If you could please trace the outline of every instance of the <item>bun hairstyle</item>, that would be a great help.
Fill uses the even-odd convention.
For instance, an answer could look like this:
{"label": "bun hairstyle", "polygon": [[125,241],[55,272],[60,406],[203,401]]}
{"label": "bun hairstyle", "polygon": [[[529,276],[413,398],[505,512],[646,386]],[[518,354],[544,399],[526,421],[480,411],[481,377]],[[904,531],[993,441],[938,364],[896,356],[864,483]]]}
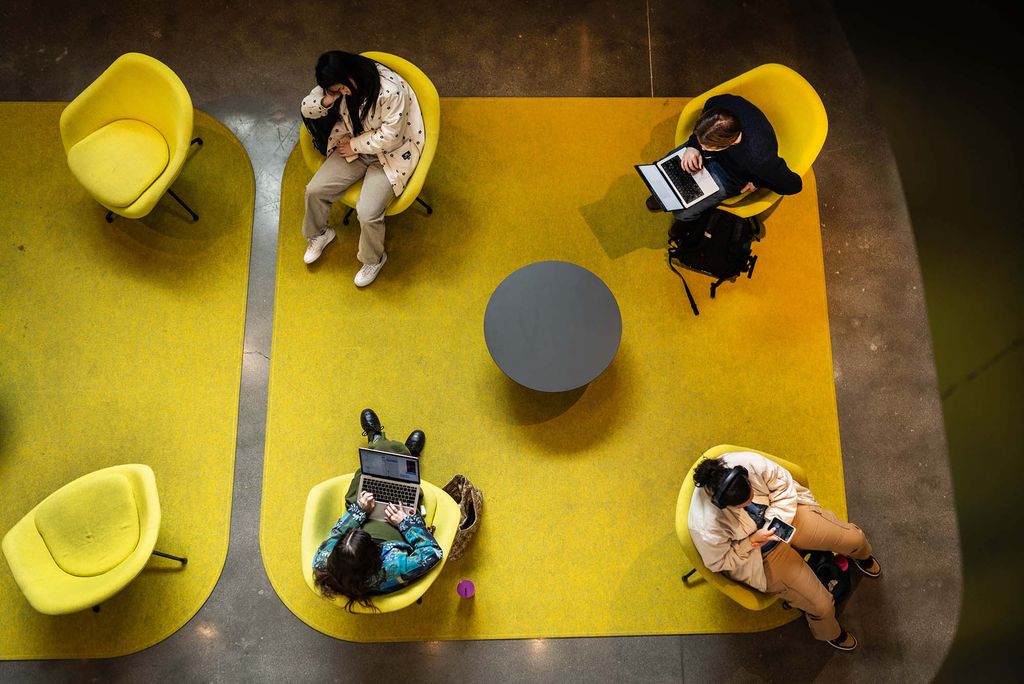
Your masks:
{"label": "bun hairstyle", "polygon": [[378,545],[367,532],[361,529],[355,529],[347,532],[339,539],[327,560],[325,568],[314,570],[314,583],[325,597],[342,595],[348,598],[345,608],[351,613],[353,605],[357,603],[365,608],[377,611],[371,599],[374,594],[370,585],[373,576],[382,569],[382,559]]}
{"label": "bun hairstyle", "polygon": [[750,498],[751,490],[747,470],[741,466],[729,467],[720,458],[706,458],[697,465],[694,474],[694,483],[696,487],[707,489],[713,503],[720,508],[742,504]]}

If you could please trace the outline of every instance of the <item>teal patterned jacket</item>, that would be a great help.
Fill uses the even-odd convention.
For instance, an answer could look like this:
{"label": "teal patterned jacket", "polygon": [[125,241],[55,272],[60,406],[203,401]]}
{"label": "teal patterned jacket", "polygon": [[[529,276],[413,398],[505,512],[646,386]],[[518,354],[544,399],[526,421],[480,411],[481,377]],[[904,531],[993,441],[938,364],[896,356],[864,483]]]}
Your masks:
{"label": "teal patterned jacket", "polygon": [[[397,527],[406,541],[388,541],[379,544],[383,563],[380,571],[372,577],[369,583],[371,589],[381,594],[393,592],[406,586],[426,573],[442,559],[443,551],[427,528],[420,514],[408,515]],[[328,537],[319,547],[313,559],[313,569],[325,569],[328,558],[341,538],[349,530],[359,528],[366,522],[367,514],[357,504],[352,503],[330,532]]]}

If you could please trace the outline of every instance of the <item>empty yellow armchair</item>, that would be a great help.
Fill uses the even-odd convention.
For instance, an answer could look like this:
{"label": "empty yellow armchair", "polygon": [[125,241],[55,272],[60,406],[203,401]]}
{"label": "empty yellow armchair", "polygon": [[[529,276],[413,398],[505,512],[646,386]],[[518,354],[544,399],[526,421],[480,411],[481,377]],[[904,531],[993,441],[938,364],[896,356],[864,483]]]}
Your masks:
{"label": "empty yellow armchair", "polygon": [[[440,573],[446,562],[460,522],[461,513],[459,507],[447,493],[431,483],[421,481],[423,506],[427,509],[423,519],[428,526],[435,526],[434,535],[443,552],[442,560],[426,574],[406,587],[394,592],[374,597],[373,604],[381,613],[397,611],[415,602],[424,594]],[[316,594],[322,596],[314,583],[312,561],[317,550],[346,509],[345,496],[351,484],[354,474],[350,473],[327,480],[313,487],[308,496],[303,520],[301,538],[301,571],[308,586]],[[343,608],[347,602],[347,597],[335,596],[327,600]],[[373,611],[355,603],[352,608],[355,613],[372,613]]]}
{"label": "empty yellow armchair", "polygon": [[[433,209],[419,197],[437,148],[440,124],[440,107],[438,91],[428,77],[418,67],[401,57],[383,52],[365,52],[360,54],[387,67],[400,76],[410,85],[419,103],[425,128],[424,147],[416,166],[401,195],[392,200],[385,212],[386,217],[395,215],[405,210],[414,202],[419,202],[430,215]],[[310,170],[315,173],[326,158],[314,147],[311,135],[305,126],[301,126],[299,144],[305,162]],[[340,197],[340,201],[350,208],[343,221],[346,225],[360,195],[362,184],[361,180],[355,183]]]}
{"label": "empty yellow armchair", "polygon": [[82,476],[48,496],[15,525],[3,538],[2,550],[17,584],[31,605],[41,613],[55,615],[70,613],[96,606],[121,590],[139,574],[153,553],[175,559],[184,564],[187,560],[154,551],[161,517],[154,473],[147,465],[129,464],[107,468]]}
{"label": "empty yellow armchair", "polygon": [[[684,144],[691,134],[707,100],[715,95],[732,94],[745,98],[761,110],[775,129],[780,155],[794,173],[804,176],[820,152],[827,134],[828,124],[824,106],[817,92],[802,76],[792,69],[780,64],[769,63],[756,67],[693,98],[685,105],[679,118],[675,135],[676,145]],[[744,218],[751,218],[767,210],[780,199],[779,195],[766,189],[760,189],[754,192],[725,199],[718,208]]]}
{"label": "empty yellow armchair", "polygon": [[751,610],[764,610],[776,601],[777,597],[756,590],[743,583],[737,582],[720,573],[709,570],[704,564],[699,552],[691,539],[688,522],[690,505],[695,489],[693,477],[697,465],[705,458],[717,458],[727,453],[745,451],[757,453],[780,464],[788,470],[798,482],[807,487],[807,477],[800,466],[758,450],[734,445],[724,444],[710,448],[693,465],[687,473],[677,500],[675,523],[677,534],[685,555],[693,567],[684,577],[684,582],[695,572],[699,573],[704,580],[734,601]]}
{"label": "empty yellow armchair", "polygon": [[91,84],[63,110],[60,120],[60,132],[70,171],[95,200],[108,209],[107,220],[112,222],[114,214],[130,218],[141,218],[149,213],[164,194],[168,193],[188,211],[195,221],[199,217],[170,188],[184,166],[191,144],[203,144],[200,138],[193,138],[193,109],[190,96],[178,76],[160,61],[141,53],[127,53],[118,58]]}

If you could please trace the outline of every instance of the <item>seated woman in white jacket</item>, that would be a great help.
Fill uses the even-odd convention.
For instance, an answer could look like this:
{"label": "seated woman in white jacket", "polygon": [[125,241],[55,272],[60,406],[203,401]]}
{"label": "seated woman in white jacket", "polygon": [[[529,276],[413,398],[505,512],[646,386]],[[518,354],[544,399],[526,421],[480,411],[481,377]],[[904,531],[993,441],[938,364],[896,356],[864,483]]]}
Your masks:
{"label": "seated woman in white jacket", "polygon": [[[840,650],[849,651],[856,647],[858,641],[838,624],[832,597],[799,553],[793,549],[830,551],[851,557],[859,570],[869,577],[879,577],[881,569],[862,530],[854,524],[842,522],[833,512],[821,508],[809,490],[798,483],[784,467],[754,452],[734,452],[700,462],[694,472],[695,489],[689,510],[688,525],[693,541],[707,567],[765,593],[775,594],[804,612],[813,636]],[[796,528],[788,544],[783,542],[766,529],[766,524],[776,517]]]}
{"label": "seated woman in white jacket", "polygon": [[303,261],[308,264],[318,260],[325,247],[335,238],[335,231],[327,226],[332,204],[351,185],[362,177],[363,183],[356,209],[361,228],[357,258],[363,265],[355,277],[355,285],[363,287],[373,282],[386,260],[384,214],[389,203],[402,192],[420,157],[425,137],[421,111],[413,89],[394,71],[363,56],[331,50],[319,56],[315,71],[317,85],[302,102],[301,110],[303,118],[336,120],[322,151],[327,157],[306,187],[302,232],[308,243]]}

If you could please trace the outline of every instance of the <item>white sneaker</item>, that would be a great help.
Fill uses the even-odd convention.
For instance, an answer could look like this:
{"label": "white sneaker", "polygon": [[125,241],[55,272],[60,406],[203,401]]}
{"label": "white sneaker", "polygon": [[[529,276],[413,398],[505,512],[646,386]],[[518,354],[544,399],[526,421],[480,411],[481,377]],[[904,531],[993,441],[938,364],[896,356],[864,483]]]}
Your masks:
{"label": "white sneaker", "polygon": [[317,260],[321,255],[324,249],[336,236],[336,232],[332,228],[327,228],[320,235],[308,240],[308,246],[305,252],[303,259],[306,264],[311,264]]}
{"label": "white sneaker", "polygon": [[377,276],[380,270],[387,260],[387,255],[385,251],[377,264],[364,264],[354,278],[355,285],[359,287],[363,287],[367,286],[373,282]]}

